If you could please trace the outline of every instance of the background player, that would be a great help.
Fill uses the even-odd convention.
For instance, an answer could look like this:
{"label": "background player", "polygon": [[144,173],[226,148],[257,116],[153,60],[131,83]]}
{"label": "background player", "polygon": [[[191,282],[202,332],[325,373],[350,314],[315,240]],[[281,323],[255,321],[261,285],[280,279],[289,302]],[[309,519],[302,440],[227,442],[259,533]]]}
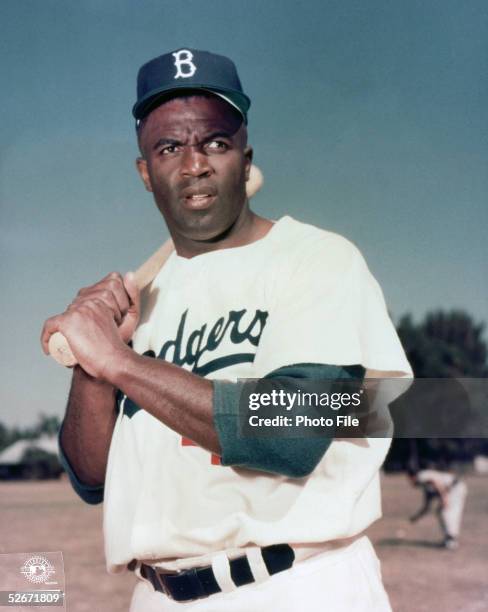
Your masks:
{"label": "background player", "polygon": [[434,469],[417,470],[410,468],[408,472],[412,484],[421,488],[424,496],[423,506],[409,519],[412,523],[417,521],[428,513],[434,501],[438,502],[435,510],[444,537],[442,543],[444,547],[453,550],[457,548],[464,506],[467,494],[467,484],[453,473]]}

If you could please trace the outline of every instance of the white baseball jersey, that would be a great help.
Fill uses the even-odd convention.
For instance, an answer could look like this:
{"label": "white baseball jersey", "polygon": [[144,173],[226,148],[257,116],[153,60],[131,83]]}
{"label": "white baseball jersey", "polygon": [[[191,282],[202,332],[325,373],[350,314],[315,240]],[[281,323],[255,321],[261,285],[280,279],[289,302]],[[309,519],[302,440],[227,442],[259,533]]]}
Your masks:
{"label": "white baseball jersey", "polygon": [[[188,259],[173,254],[146,292],[141,322],[132,341],[136,352],[153,354],[210,379],[259,378],[284,365],[303,363],[342,365],[362,364],[367,369],[411,375],[411,370],[385,307],[382,293],[356,247],[338,235],[282,217],[261,240],[245,246],[211,252]],[[189,444],[181,436],[124,397],[112,440],[105,484],[104,527],[107,563],[110,571],[121,571],[134,557],[170,570],[209,564],[217,551],[226,551],[230,558],[242,553],[242,548],[288,542],[297,552],[311,550],[325,542],[358,534],[381,515],[378,471],[389,446],[388,439],[334,440],[315,470],[309,476],[299,479],[219,465],[205,449]]]}
{"label": "white baseball jersey", "polygon": [[457,478],[453,473],[448,472],[429,469],[419,471],[416,475],[416,480],[420,483],[425,483],[432,482],[440,488],[443,489],[449,489]]}

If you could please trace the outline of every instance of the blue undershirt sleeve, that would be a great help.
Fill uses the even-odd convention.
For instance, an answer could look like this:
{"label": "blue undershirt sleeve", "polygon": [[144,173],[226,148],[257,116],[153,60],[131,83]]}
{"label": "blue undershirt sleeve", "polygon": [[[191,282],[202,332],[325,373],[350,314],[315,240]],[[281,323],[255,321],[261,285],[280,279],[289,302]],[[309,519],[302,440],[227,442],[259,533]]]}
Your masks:
{"label": "blue undershirt sleeve", "polygon": [[58,435],[59,457],[62,466],[68,475],[71,484],[74,490],[82,500],[91,505],[95,505],[103,502],[104,494],[104,485],[90,486],[81,482],[74,471],[68,459],[62,446],[61,438],[62,426]]}
{"label": "blue undershirt sleeve", "polygon": [[[214,424],[218,435],[221,448],[221,465],[247,468],[282,475],[293,478],[303,478],[313,471],[328,449],[333,438],[325,436],[315,437],[243,437],[240,433],[240,417],[239,413],[240,399],[246,381],[232,382],[221,380],[213,380],[214,395],[213,404]],[[352,379],[363,380],[365,372],[363,366],[340,366],[321,364],[296,364],[282,367],[268,374],[265,378],[279,383],[280,378],[286,377],[287,390],[294,385],[297,390],[302,379],[318,381],[333,384],[338,380]],[[299,415],[299,409],[293,413]]]}

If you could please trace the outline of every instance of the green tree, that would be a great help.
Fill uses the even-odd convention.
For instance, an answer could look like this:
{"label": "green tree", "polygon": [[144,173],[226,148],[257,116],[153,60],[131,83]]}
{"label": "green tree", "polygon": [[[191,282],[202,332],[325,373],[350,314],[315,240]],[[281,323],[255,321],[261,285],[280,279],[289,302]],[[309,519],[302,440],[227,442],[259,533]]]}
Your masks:
{"label": "green tree", "polygon": [[10,434],[8,429],[4,424],[0,423],[0,451],[7,447],[10,443]]}
{"label": "green tree", "polygon": [[55,415],[51,416],[41,413],[38,419],[38,423],[34,428],[34,430],[36,437],[44,434],[49,435],[56,435],[59,431],[61,424],[59,417]]}
{"label": "green tree", "polygon": [[418,324],[413,323],[411,315],[406,315],[400,320],[397,330],[416,377],[438,378],[467,376],[476,378],[488,376],[487,351],[487,345],[483,339],[484,325],[475,323],[470,315],[461,311],[454,311],[446,312],[439,310],[426,315],[423,321]]}
{"label": "green tree", "polygon": [[[426,315],[422,321],[415,323],[409,314],[402,317],[397,328],[398,333],[416,378],[452,378],[461,377],[488,378],[487,345],[483,338],[484,327],[483,323],[476,323],[468,313],[459,310],[447,311],[437,310]],[[394,440],[386,462],[386,467],[400,467],[409,461],[413,463],[432,462],[440,467],[445,466],[452,460],[470,460],[476,453],[488,453],[488,442],[483,439],[430,439]]]}

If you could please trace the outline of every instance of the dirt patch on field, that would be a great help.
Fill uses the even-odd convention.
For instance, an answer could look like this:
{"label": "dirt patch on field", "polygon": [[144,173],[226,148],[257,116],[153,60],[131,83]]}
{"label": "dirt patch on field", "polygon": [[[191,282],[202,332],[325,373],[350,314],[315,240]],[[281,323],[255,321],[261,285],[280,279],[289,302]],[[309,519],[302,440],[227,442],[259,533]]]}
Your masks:
{"label": "dirt patch on field", "polygon": [[[368,530],[382,563],[383,578],[395,612],[480,612],[488,609],[488,592],[486,577],[488,562],[488,479],[474,476],[467,478],[469,489],[460,547],[456,552],[447,551],[438,547],[441,535],[434,516],[428,516],[415,525],[410,525],[406,518],[420,506],[420,493],[409,486],[405,476],[383,476],[383,501],[384,517]],[[135,579],[131,573],[117,576],[108,575],[105,568],[102,538],[102,507],[86,505],[75,496],[66,480],[45,482],[0,482],[0,553],[23,552],[62,551],[65,565],[67,609],[71,612],[127,612]]]}

